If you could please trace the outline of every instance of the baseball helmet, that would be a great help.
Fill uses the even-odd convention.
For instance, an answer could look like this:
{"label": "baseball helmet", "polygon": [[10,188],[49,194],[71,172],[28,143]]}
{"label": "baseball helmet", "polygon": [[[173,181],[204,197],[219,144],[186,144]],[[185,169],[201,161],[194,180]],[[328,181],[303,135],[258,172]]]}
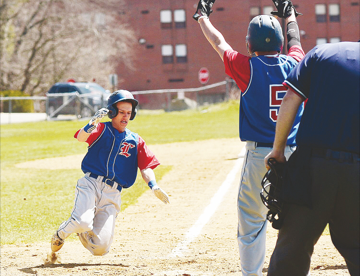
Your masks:
{"label": "baseball helmet", "polygon": [[255,17],[250,21],[246,38],[246,41],[249,53],[252,54],[257,51],[263,51],[265,52],[270,51],[274,51],[281,52],[283,47],[284,39],[281,26],[279,22],[275,17],[267,15],[260,15]]}
{"label": "baseball helmet", "polygon": [[124,101],[126,102],[130,102],[132,105],[132,113],[129,120],[133,120],[135,118],[137,111],[136,106],[137,108],[138,102],[129,91],[125,90],[117,90],[111,94],[108,100],[107,110],[108,109],[109,110],[108,115],[109,118],[112,119],[117,116],[118,112],[118,110],[116,106],[116,103]]}

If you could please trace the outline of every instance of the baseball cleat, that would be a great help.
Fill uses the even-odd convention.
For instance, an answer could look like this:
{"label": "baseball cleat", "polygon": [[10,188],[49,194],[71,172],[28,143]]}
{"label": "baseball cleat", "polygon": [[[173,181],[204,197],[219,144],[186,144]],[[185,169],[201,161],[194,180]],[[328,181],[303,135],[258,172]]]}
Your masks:
{"label": "baseball cleat", "polygon": [[56,252],[60,250],[64,244],[64,240],[59,237],[57,233],[57,231],[53,236],[51,242],[51,248],[52,252]]}

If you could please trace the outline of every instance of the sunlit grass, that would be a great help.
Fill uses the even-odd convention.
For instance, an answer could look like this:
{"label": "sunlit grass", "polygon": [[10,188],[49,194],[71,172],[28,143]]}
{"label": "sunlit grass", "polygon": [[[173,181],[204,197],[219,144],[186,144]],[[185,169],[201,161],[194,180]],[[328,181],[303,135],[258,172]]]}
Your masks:
{"label": "sunlit grass", "polygon": [[[75,131],[85,125],[88,121],[52,121],[50,122],[24,123],[19,124],[1,125],[1,244],[31,243],[38,241],[48,241],[61,222],[67,219],[72,209],[77,180],[83,176],[81,168],[54,170],[49,170],[41,168],[31,169],[16,168],[15,164],[32,160],[86,153],[88,144],[77,142],[73,137]],[[229,102],[199,109],[179,112],[147,111],[140,110],[134,120],[130,122],[129,129],[137,133],[144,138],[151,150],[151,144],[158,144],[219,138],[230,138],[238,136],[238,102]],[[122,211],[135,202],[142,193],[149,189],[139,175],[136,183],[129,189],[122,192]],[[172,168],[168,166],[160,166],[155,169],[156,178],[159,180]]]}

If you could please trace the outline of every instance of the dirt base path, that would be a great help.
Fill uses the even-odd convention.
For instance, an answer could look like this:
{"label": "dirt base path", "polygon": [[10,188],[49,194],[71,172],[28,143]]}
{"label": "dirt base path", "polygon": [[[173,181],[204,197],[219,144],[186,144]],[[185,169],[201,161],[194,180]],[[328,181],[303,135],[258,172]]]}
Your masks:
{"label": "dirt base path", "polygon": [[[240,173],[239,166],[241,162],[238,157],[244,145],[237,139],[221,139],[204,141],[150,146],[163,165],[172,165],[173,169],[158,183],[170,195],[171,205],[165,205],[156,198],[150,190],[140,197],[138,203],[129,207],[118,216],[113,245],[109,253],[102,257],[94,257],[81,245],[80,241],[66,241],[64,247],[59,251],[60,263],[44,265],[44,260],[50,249],[50,242],[36,244],[5,246],[1,247],[1,275],[117,275],[136,276],[143,275],[170,276],[241,275],[236,237],[237,218],[236,201]],[[329,236],[322,236],[315,248],[311,266],[311,275],[349,275],[344,261],[332,244]],[[276,231],[268,226],[267,253],[263,274],[266,275],[268,264],[276,239]],[[79,162],[83,156],[73,156],[68,158],[68,162]]]}

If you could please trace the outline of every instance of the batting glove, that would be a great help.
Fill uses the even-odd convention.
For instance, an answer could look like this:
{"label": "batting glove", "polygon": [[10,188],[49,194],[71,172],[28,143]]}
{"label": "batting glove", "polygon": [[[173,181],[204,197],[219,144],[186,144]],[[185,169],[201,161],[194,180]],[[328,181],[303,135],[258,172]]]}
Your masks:
{"label": "batting glove", "polygon": [[199,18],[203,16],[209,17],[209,15],[213,12],[212,7],[215,1],[216,0],[199,0],[199,1],[196,12],[195,13],[193,16],[193,17],[197,22]]}
{"label": "batting glove", "polygon": [[96,128],[98,124],[101,120],[104,117],[108,114],[109,110],[105,108],[102,108],[96,112],[94,116],[90,119],[89,123],[84,127],[84,131],[88,133],[90,133]]}
{"label": "batting glove", "polygon": [[274,4],[277,9],[277,11],[272,11],[271,14],[280,18],[287,18],[292,14],[292,10],[293,8],[296,17],[303,14],[297,12],[291,1],[292,0],[272,0]]}
{"label": "batting glove", "polygon": [[151,186],[153,187],[151,188],[157,198],[158,198],[163,202],[166,204],[170,203],[170,201],[168,195],[157,185],[153,185],[155,186]]}

